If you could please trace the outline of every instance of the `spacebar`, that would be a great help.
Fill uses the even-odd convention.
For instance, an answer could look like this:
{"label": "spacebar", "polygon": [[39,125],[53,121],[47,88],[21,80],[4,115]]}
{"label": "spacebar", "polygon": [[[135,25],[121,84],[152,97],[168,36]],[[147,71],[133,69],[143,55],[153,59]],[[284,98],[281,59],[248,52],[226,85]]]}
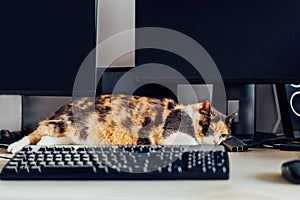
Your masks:
{"label": "spacebar", "polygon": [[96,173],[94,171],[93,166],[44,166],[42,170],[42,173],[45,174],[74,174],[78,173],[83,174],[92,174]]}

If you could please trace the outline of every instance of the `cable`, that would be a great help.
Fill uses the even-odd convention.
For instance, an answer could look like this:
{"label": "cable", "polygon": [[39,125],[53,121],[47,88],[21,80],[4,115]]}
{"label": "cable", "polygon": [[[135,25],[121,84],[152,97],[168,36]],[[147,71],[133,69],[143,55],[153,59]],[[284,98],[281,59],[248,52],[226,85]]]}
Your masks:
{"label": "cable", "polygon": [[8,144],[0,143],[0,148],[6,148],[7,149],[9,145]]}
{"label": "cable", "polygon": [[252,139],[240,139],[246,144],[248,148],[266,148],[283,150],[296,151],[300,151],[300,137],[292,138],[288,138],[284,136],[280,136],[277,134],[276,133],[277,136],[271,138],[261,139],[259,137]]}
{"label": "cable", "polygon": [[279,143],[294,142],[300,142],[300,138],[291,138],[279,137],[277,138],[270,138],[259,141],[259,142],[263,144],[275,143]]}
{"label": "cable", "polygon": [[[8,149],[6,148],[10,145],[6,144],[1,144],[0,142],[0,148],[1,148]],[[3,159],[10,159],[12,158],[0,155],[0,158]]]}
{"label": "cable", "polygon": [[263,147],[267,148],[283,150],[290,151],[300,151],[300,139],[298,138],[268,138],[270,139],[266,139],[261,141],[260,140],[257,146],[259,147]]}
{"label": "cable", "polygon": [[1,159],[12,159],[10,157],[2,156],[0,156]]}

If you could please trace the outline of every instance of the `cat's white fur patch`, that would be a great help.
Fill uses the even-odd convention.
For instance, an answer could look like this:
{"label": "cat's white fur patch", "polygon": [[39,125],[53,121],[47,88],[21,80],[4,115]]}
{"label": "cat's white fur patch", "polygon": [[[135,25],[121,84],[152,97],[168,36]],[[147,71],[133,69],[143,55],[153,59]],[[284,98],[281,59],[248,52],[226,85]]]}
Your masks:
{"label": "cat's white fur patch", "polygon": [[71,144],[71,142],[69,138],[65,137],[55,137],[47,136],[43,136],[39,142],[38,141],[37,145],[66,145]]}
{"label": "cat's white fur patch", "polygon": [[176,132],[174,133],[173,133],[169,136],[166,138],[162,140],[162,144],[165,145],[197,145],[196,139],[191,136],[185,133],[181,132]]}
{"label": "cat's white fur patch", "polygon": [[9,152],[16,153],[21,150],[21,149],[27,145],[31,144],[30,143],[29,138],[26,136],[24,137],[20,140],[9,145],[7,151]]}
{"label": "cat's white fur patch", "polygon": [[222,141],[218,139],[218,135],[220,134],[216,134],[216,136],[214,137],[212,136],[204,137],[202,141],[203,144],[207,144],[216,145],[221,143]]}

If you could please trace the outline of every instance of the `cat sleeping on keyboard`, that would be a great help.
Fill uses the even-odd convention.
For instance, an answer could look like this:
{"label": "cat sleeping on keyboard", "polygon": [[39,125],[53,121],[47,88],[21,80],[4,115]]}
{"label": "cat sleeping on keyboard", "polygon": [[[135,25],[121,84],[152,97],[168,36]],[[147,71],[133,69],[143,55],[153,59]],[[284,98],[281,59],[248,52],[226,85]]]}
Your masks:
{"label": "cat sleeping on keyboard", "polygon": [[40,122],[35,130],[20,140],[9,145],[8,152],[16,153],[26,145],[46,145],[75,144],[98,145],[150,145],[197,144],[219,144],[230,136],[230,129],[232,120],[237,114],[226,116],[212,107],[208,101],[188,105],[178,104],[173,99],[159,99],[141,96],[125,95],[103,95],[93,98],[82,98],[64,106],[44,120]]}

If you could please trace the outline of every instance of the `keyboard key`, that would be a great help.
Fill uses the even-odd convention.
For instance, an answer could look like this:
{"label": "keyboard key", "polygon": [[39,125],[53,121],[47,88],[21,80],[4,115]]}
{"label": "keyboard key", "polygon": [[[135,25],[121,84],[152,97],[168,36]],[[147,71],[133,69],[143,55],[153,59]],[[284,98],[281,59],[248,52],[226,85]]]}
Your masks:
{"label": "keyboard key", "polygon": [[17,167],[15,166],[8,165],[2,170],[1,174],[3,175],[10,174],[17,174],[18,172]]}
{"label": "keyboard key", "polygon": [[30,172],[28,173],[33,174],[41,174],[41,167],[39,166],[31,166],[29,169]]}

